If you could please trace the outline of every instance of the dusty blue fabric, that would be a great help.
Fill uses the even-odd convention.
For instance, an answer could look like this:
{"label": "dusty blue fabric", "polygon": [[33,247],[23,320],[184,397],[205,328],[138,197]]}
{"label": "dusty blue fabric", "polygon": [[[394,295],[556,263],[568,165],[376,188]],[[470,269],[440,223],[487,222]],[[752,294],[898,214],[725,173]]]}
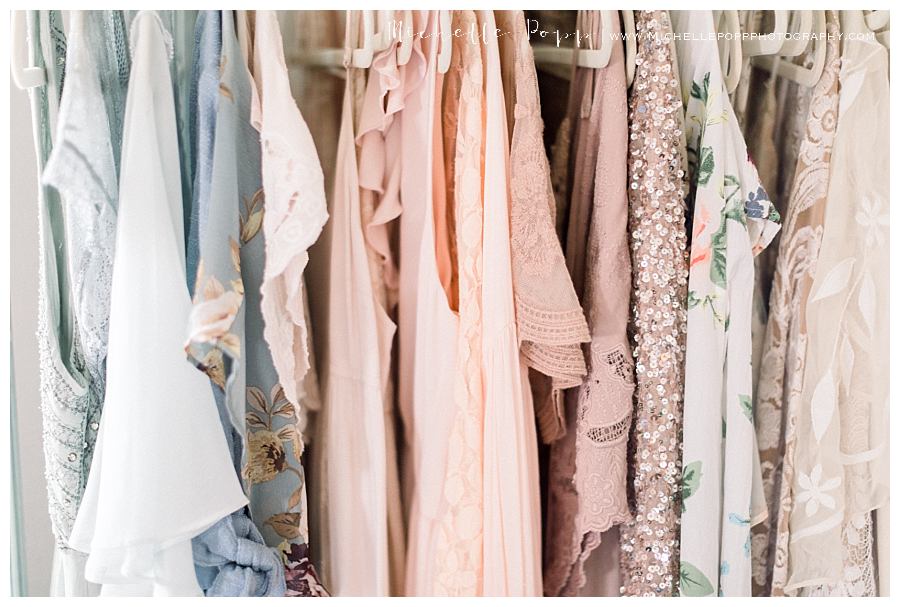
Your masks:
{"label": "dusty blue fabric", "polygon": [[200,234],[203,230],[209,203],[209,188],[211,184],[217,107],[218,102],[219,66],[222,45],[221,30],[221,14],[217,11],[200,11],[196,22],[190,100],[189,124],[191,156],[189,160],[191,164],[190,173],[193,177],[191,211],[187,233],[186,268],[188,287],[193,296],[200,253]]}
{"label": "dusty blue fabric", "polygon": [[261,534],[246,513],[246,508],[223,519],[193,540],[193,554],[198,581],[206,596],[236,597],[241,596],[285,596],[284,564],[276,551],[265,546]]}
{"label": "dusty blue fabric", "polygon": [[[241,292],[242,269],[234,254],[241,241],[240,219],[243,202],[259,189],[259,162],[247,161],[247,148],[259,156],[259,141],[249,123],[250,105],[250,82],[237,42],[232,12],[203,11],[197,18],[195,69],[191,105],[196,108],[190,130],[195,164],[193,188],[194,198],[188,245],[188,259],[193,258],[194,274],[201,263],[203,268],[197,288],[198,299],[204,298],[206,281],[213,281],[234,293]],[[278,551],[266,545],[246,507],[219,521],[207,531],[193,539],[193,552],[198,581],[206,596],[284,596],[286,587],[283,561]],[[245,401],[245,308],[242,304],[228,331],[232,341],[192,343],[188,354],[201,369],[216,368],[211,377],[221,423],[232,454],[238,476],[243,456],[243,436]],[[221,360],[221,367],[210,364],[210,360]]]}
{"label": "dusty blue fabric", "polygon": [[172,39],[173,45],[173,54],[170,64],[176,108],[181,174],[185,247],[187,242],[189,223],[191,214],[193,174],[190,169],[193,165],[189,131],[190,117],[190,95],[196,23],[199,11],[193,10],[166,10],[158,12]]}

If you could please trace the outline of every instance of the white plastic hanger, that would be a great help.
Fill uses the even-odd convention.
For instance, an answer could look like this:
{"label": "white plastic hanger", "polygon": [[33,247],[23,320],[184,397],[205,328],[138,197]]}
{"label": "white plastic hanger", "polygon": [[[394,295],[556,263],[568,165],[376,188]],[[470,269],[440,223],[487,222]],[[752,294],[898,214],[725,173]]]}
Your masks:
{"label": "white plastic hanger", "polygon": [[779,52],[780,55],[786,57],[793,57],[798,56],[804,52],[809,42],[809,34],[811,34],[814,26],[813,19],[813,11],[805,10],[799,11],[792,11],[791,19],[791,23],[799,23],[799,27],[796,31],[799,35],[785,40]]}
{"label": "white plastic hanger", "polygon": [[890,38],[889,17],[890,15],[888,10],[874,10],[865,12],[865,21],[868,28],[875,33],[876,40],[889,50],[890,47]]}
{"label": "white plastic hanger", "polygon": [[13,13],[11,39],[12,48],[11,59],[11,74],[14,82],[18,88],[23,90],[43,85],[46,81],[46,71],[41,67],[28,66],[29,61],[28,44],[26,30],[26,11],[18,10]]}
{"label": "white plastic hanger", "polygon": [[[785,10],[774,10],[774,17],[775,21],[772,33],[776,35],[769,37],[761,37],[742,41],[742,56],[749,57],[778,54],[784,44],[789,20],[789,11]],[[749,24],[751,21],[753,11],[748,11],[752,14],[748,19]]]}
{"label": "white plastic hanger", "polygon": [[[574,62],[576,66],[597,69],[603,68],[608,65],[612,50],[613,41],[613,23],[617,21],[616,11],[599,11],[601,20],[599,47],[595,48],[593,37],[588,37],[588,48],[562,48],[546,45],[538,45],[533,48],[535,62],[540,65],[560,65],[571,66]],[[579,20],[586,16],[587,11],[579,11]]]}
{"label": "white plastic hanger", "polygon": [[[363,28],[363,47],[350,49],[347,60],[349,67],[366,68],[371,66],[375,50],[375,16],[374,11],[360,11]],[[291,63],[295,63],[313,67],[328,68],[343,68],[345,60],[345,49],[337,48],[318,48],[304,50],[291,58]],[[351,21],[353,11],[347,10],[346,15],[347,22]]]}
{"label": "white plastic hanger", "polygon": [[843,34],[850,33],[856,34],[859,37],[865,37],[873,32],[869,27],[863,11],[859,10],[842,10],[839,17],[841,30]]}
{"label": "white plastic hanger", "polygon": [[[374,56],[376,42],[375,23],[375,11],[367,10],[362,11],[363,37],[363,48],[352,49],[350,64],[354,67],[361,68],[366,68],[370,67]],[[349,11],[348,12],[348,18],[350,18]]]}
{"label": "white plastic hanger", "polygon": [[623,30],[625,41],[624,47],[625,49],[625,58],[626,80],[627,86],[630,88],[633,82],[636,66],[635,67],[636,51],[636,34],[634,16],[634,12],[630,10],[621,11],[623,26]]}
{"label": "white plastic hanger", "polygon": [[442,74],[447,73],[451,62],[452,52],[452,33],[451,14],[449,10],[441,10],[439,13],[438,25],[439,29],[440,45],[437,56],[437,71]]}
{"label": "white plastic hanger", "polygon": [[[813,42],[813,56],[812,66],[808,68],[789,61],[781,60],[780,56],[770,56],[758,57],[755,64],[771,72],[775,70],[778,77],[782,77],[808,87],[813,87],[819,80],[824,69],[826,55],[825,22],[825,11],[813,11],[813,22],[812,31],[819,35]],[[849,31],[845,29],[842,21],[842,30]],[[866,22],[862,21],[863,27]]]}
{"label": "white plastic hanger", "polygon": [[400,44],[397,53],[397,64],[401,66],[407,64],[411,56],[413,47],[413,38],[414,34],[412,31],[413,27],[412,10],[399,11],[402,16],[402,21],[400,21]]}
{"label": "white plastic hanger", "polygon": [[887,10],[874,10],[868,12],[865,16],[866,25],[870,30],[875,31],[879,30],[885,27],[889,24],[889,18],[890,12]]}
{"label": "white plastic hanger", "polygon": [[393,39],[391,29],[391,22],[393,18],[393,11],[389,10],[379,10],[374,12],[376,17],[375,26],[376,24],[373,42],[373,52],[377,53],[390,47],[393,43]]}
{"label": "white plastic hanger", "polygon": [[719,43],[719,48],[722,65],[724,83],[728,94],[734,93],[740,80],[742,65],[742,51],[740,19],[737,10],[720,11],[718,16],[717,31],[723,31],[732,33],[731,39],[722,39]]}

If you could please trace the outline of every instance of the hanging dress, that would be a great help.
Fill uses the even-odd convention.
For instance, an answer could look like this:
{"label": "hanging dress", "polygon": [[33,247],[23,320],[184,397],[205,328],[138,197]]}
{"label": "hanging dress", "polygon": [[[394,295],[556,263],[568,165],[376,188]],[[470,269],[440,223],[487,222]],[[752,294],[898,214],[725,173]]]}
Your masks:
{"label": "hanging dress", "polygon": [[[363,138],[363,132],[355,137],[353,104],[354,68],[347,67],[342,120],[338,144],[330,227],[329,268],[327,355],[321,359],[321,378],[323,390],[322,417],[319,435],[325,464],[324,489],[328,497],[323,522],[327,525],[328,549],[324,556],[324,565],[330,590],[340,596],[390,596],[388,517],[390,494],[387,483],[389,466],[396,466],[396,461],[388,461],[388,423],[385,390],[394,325],[376,300],[371,277],[362,217],[356,141]],[[375,62],[384,68],[390,61],[393,46],[376,56]],[[381,149],[366,144],[369,163],[379,160]],[[378,95],[379,78],[374,72],[369,81],[370,95]],[[363,116],[382,100],[376,96],[363,105]],[[380,183],[380,172],[370,166],[369,178]],[[399,487],[394,487],[392,496],[399,501]],[[348,37],[352,24],[347,23]]]}
{"label": "hanging dress", "polygon": [[512,108],[508,126],[511,130],[510,155],[510,180],[511,196],[510,217],[517,327],[522,355],[528,362],[537,418],[543,442],[551,442],[564,431],[563,416],[564,390],[580,385],[586,372],[585,359],[580,344],[590,340],[586,321],[566,267],[563,251],[555,232],[556,207],[550,179],[550,169],[543,143],[543,130],[536,70],[523,11],[496,11],[499,27],[510,34],[500,38],[505,80],[510,82],[507,92],[507,105]]}
{"label": "hanging dress", "polygon": [[[804,140],[800,148],[794,184],[788,201],[771,290],[761,364],[757,385],[755,425],[761,463],[764,497],[769,509],[769,518],[752,529],[753,591],[754,596],[780,596],[784,594],[788,564],[789,516],[794,504],[791,490],[796,432],[796,417],[806,359],[805,345],[809,339],[805,311],[820,249],[830,166],[838,106],[839,41],[827,40],[826,59],[822,74],[812,93]],[[837,32],[836,16],[828,14],[827,31]]]}
{"label": "hanging dress", "polygon": [[[73,16],[68,39],[66,63],[67,85],[60,103],[55,147],[43,174],[44,183],[57,189],[63,201],[68,266],[65,271],[70,280],[71,304],[89,399],[98,406],[89,408],[82,427],[85,434],[84,481],[88,471],[105,389],[105,370],[109,324],[110,287],[114,254],[118,184],[119,155],[129,68],[124,20],[121,11],[86,11]],[[70,551],[59,552],[54,572],[59,571],[65,579],[62,592],[68,596],[84,594],[74,588],[84,586],[83,557],[77,557]],[[57,594],[59,577],[52,575],[51,594]]]}
{"label": "hanging dress", "polygon": [[[185,280],[184,228],[172,87],[168,69],[172,43],[156,12],[141,11],[131,25],[132,68],[125,115],[116,250],[111,293],[106,399],[88,483],[70,538],[71,546],[89,554],[84,577],[103,586],[103,595],[200,595],[194,568],[190,540],[224,516],[242,507],[247,501],[235,475],[208,381],[180,355],[191,304]],[[139,364],[135,364],[133,353],[137,343],[143,349]]]}
{"label": "hanging dress", "polygon": [[[463,42],[453,45],[450,67],[445,77],[445,104],[447,92],[456,96],[449,122],[456,126],[453,149],[444,148],[453,153],[448,179],[449,206],[453,209],[458,270],[458,309],[459,327],[455,376],[455,409],[450,438],[455,448],[449,455],[443,484],[440,526],[437,548],[433,555],[436,571],[432,594],[443,596],[477,596],[483,594],[484,554],[483,420],[485,412],[482,359],[482,313],[483,263],[482,255],[483,205],[481,182],[483,139],[483,69],[480,45]],[[453,11],[452,27],[464,32],[477,25],[474,11]]]}
{"label": "hanging dress", "polygon": [[[684,415],[680,589],[682,596],[749,596],[751,592],[750,553],[750,527],[766,517],[764,505],[751,504],[751,487],[759,481],[759,465],[753,426],[751,353],[751,321],[754,278],[753,257],[764,249],[778,230],[780,220],[747,155],[743,137],[726,94],[717,48],[713,39],[676,41],[682,96],[685,102],[685,122],[691,190],[689,201],[693,214],[688,299]],[[673,30],[683,32],[714,32],[712,11],[677,11],[673,13]]]}
{"label": "hanging dress", "polygon": [[[850,15],[842,11],[842,43],[838,121],[834,136],[821,246],[804,314],[809,328],[802,388],[796,418],[792,485],[794,506],[790,513],[786,591],[801,588],[812,594],[867,595],[875,594],[872,511],[889,505],[888,411],[889,407],[889,280],[889,136],[888,51],[877,41],[864,36],[850,37]],[[826,584],[825,589],[807,588]]]}
{"label": "hanging dress", "polygon": [[303,271],[307,258],[307,248],[315,241],[327,217],[322,172],[312,139],[291,95],[287,76],[282,39],[274,11],[256,11],[255,18],[250,122],[259,134],[262,187],[242,197],[241,224],[241,264],[245,288],[247,361],[246,390],[247,455],[243,475],[249,483],[252,517],[270,546],[280,549],[286,568],[287,596],[318,596],[327,595],[312,564],[308,539],[308,520],[302,434],[304,383],[309,345],[303,288]]}
{"label": "hanging dress", "polygon": [[405,534],[398,467],[393,366],[393,343],[396,332],[396,324],[393,319],[397,301],[398,271],[394,260],[397,220],[402,210],[399,198],[400,178],[400,113],[404,105],[404,71],[397,64],[398,41],[373,59],[372,71],[359,107],[357,144],[359,153],[360,213],[364,231],[372,294],[374,298],[379,355],[381,398],[383,403],[384,423],[386,512],[389,589],[390,596],[402,596],[404,587],[405,547]]}
{"label": "hanging dress", "polygon": [[[67,84],[60,103],[55,145],[42,176],[44,183],[55,188],[63,200],[68,266],[65,270],[70,280],[71,303],[83,373],[91,400],[100,405],[105,391],[105,368],[109,323],[110,288],[115,241],[119,147],[129,66],[127,58],[124,21],[120,11],[92,11],[79,14],[73,19],[68,38],[66,62]],[[85,584],[83,576],[83,557],[76,557],[70,550],[57,553],[57,565],[64,579],[65,595],[84,594],[74,589]],[[85,452],[84,465],[85,481],[90,461],[90,454],[99,424],[99,407],[88,411],[82,427],[86,434],[83,441],[90,445]],[[56,593],[58,578],[54,577],[51,595]]]}
{"label": "hanging dress", "polygon": [[[197,212],[190,225],[197,238],[198,268],[186,348],[189,359],[210,377],[223,430],[231,452],[236,476],[240,473],[244,450],[246,394],[246,353],[244,290],[241,262],[241,244],[259,230],[240,230],[243,206],[260,189],[259,138],[250,121],[252,83],[235,34],[233,12],[201,11],[196,22],[197,34],[195,70],[196,90],[193,100],[196,104],[192,155],[196,163],[193,207]],[[267,546],[247,507],[233,512],[193,539],[192,546],[198,581],[206,596],[285,596],[285,571],[280,552]]]}
{"label": "hanging dress", "polygon": [[681,434],[688,267],[685,216],[685,181],[686,153],[683,132],[683,109],[673,42],[667,38],[672,33],[668,11],[639,11],[635,12],[636,44],[636,68],[629,106],[630,136],[628,162],[629,221],[632,273],[632,331],[636,372],[635,403],[629,450],[629,481],[632,492],[634,518],[621,527],[621,562],[624,596],[672,596],[678,583],[681,476]]}
{"label": "hanging dress", "polygon": [[291,94],[280,31],[274,11],[257,11],[255,25],[254,72],[258,88],[258,103],[254,108],[254,122],[259,129],[263,147],[263,180],[269,201],[262,221],[267,240],[265,271],[262,287],[262,312],[266,327],[265,336],[288,401],[298,408],[305,392],[304,380],[309,369],[309,337],[303,275],[308,259],[308,249],[315,242],[328,218],[322,171],[312,138]]}
{"label": "hanging dress", "polygon": [[536,436],[533,405],[525,361],[520,355],[516,324],[510,237],[509,149],[498,40],[494,34],[496,25],[492,11],[477,11],[479,30],[488,33],[484,40],[484,147],[483,184],[484,201],[482,310],[484,321],[482,347],[485,405],[484,430],[484,596],[538,596],[542,595],[541,562],[540,503]]}
{"label": "hanging dress", "polygon": [[[590,167],[577,160],[568,234],[573,237],[567,244],[567,260],[575,272],[582,270],[584,275],[572,274],[575,282],[582,285],[582,304],[591,334],[590,344],[584,347],[588,377],[566,395],[567,434],[551,446],[550,479],[551,495],[547,549],[546,594],[574,595],[585,585],[587,573],[583,563],[601,543],[602,533],[630,518],[626,496],[627,466],[627,443],[631,419],[634,370],[626,334],[630,293],[630,262],[627,237],[627,123],[624,57],[621,45],[614,45],[608,66],[598,70],[578,70],[591,91],[589,106],[584,105],[578,140],[598,149]],[[572,149],[576,158],[583,156],[582,147]],[[594,32],[599,34],[599,15],[595,16]],[[614,534],[609,537],[613,545],[618,543]]]}
{"label": "hanging dress", "polygon": [[440,539],[439,519],[447,461],[451,451],[450,438],[455,409],[455,384],[458,319],[450,308],[436,268],[433,191],[446,185],[434,183],[435,106],[437,98],[436,60],[438,41],[437,11],[415,11],[414,30],[432,34],[414,39],[411,57],[405,67],[405,104],[401,115],[401,174],[400,193],[402,208],[400,219],[398,332],[399,336],[398,400],[403,421],[406,447],[403,477],[408,526],[407,561],[405,578],[406,596],[431,596],[435,591],[436,565],[431,557]]}
{"label": "hanging dress", "polygon": [[[99,590],[84,581],[85,556],[70,548],[68,540],[85,488],[93,454],[103,397],[92,391],[78,340],[75,307],[69,297],[69,278],[63,201],[55,189],[38,183],[38,288],[37,339],[40,367],[40,395],[43,439],[44,467],[51,530],[55,540],[50,594],[54,596],[93,596]],[[67,51],[60,11],[27,11],[25,20],[29,47],[29,65],[44,70],[45,83],[28,89],[38,175],[42,175],[53,150]],[[84,53],[85,44],[76,41],[74,60],[81,66],[76,77],[76,90],[90,73],[77,56]],[[75,31],[74,36],[80,40],[84,31]]]}

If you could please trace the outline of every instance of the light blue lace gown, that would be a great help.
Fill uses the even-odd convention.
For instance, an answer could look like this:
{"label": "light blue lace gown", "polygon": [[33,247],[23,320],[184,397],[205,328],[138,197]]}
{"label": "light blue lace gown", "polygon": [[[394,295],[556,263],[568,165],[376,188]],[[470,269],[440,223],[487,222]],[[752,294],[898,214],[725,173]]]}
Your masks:
{"label": "light blue lace gown", "polygon": [[43,417],[45,465],[51,525],[57,543],[50,593],[72,596],[96,594],[97,588],[84,581],[84,556],[68,548],[67,542],[87,481],[102,408],[112,251],[114,246],[117,167],[114,138],[120,131],[128,73],[128,56],[122,14],[113,11],[89,12],[80,26],[73,29],[67,50],[59,11],[30,11],[28,19],[33,65],[46,68],[48,83],[31,91],[35,138],[42,184],[39,190],[40,262],[38,337],[41,362],[41,398]]}

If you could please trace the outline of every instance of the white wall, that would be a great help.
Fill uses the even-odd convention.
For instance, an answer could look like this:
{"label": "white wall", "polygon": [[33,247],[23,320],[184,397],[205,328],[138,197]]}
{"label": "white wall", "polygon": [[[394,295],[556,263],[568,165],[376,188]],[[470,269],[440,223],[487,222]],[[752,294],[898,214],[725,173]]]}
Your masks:
{"label": "white wall", "polygon": [[44,479],[38,373],[39,369],[36,333],[38,290],[38,230],[36,166],[28,96],[11,82],[10,87],[10,280],[10,308],[14,363],[22,487],[22,501],[27,582],[27,593],[32,596],[47,596],[52,564],[53,540],[51,533]]}

